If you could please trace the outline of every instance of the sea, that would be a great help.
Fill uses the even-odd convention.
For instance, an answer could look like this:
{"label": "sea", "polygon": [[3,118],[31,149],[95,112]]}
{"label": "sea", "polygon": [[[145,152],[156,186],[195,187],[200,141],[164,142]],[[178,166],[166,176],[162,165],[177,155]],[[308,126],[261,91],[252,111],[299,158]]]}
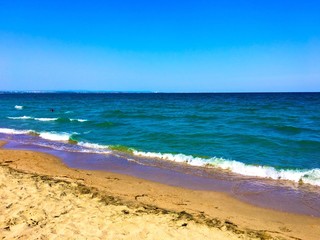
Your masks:
{"label": "sea", "polygon": [[129,159],[133,157],[144,159],[143,164],[155,159],[159,162],[173,162],[187,166],[189,171],[200,168],[231,172],[237,175],[279,181],[288,181],[316,186],[320,186],[320,93],[153,93],[57,92],[0,92],[0,139],[8,139],[8,135],[15,140],[66,152],[82,152],[106,155],[121,153]]}

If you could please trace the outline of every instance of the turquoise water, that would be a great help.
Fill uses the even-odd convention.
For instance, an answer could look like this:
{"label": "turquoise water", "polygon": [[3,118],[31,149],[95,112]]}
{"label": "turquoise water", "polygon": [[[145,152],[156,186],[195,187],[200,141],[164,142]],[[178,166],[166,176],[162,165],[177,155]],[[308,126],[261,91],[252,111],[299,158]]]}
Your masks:
{"label": "turquoise water", "polygon": [[86,150],[90,149],[105,152],[117,150],[140,156],[180,162],[186,162],[191,165],[222,168],[245,175],[297,181],[301,180],[320,186],[320,93],[298,93],[202,94],[112,93],[2,93],[0,97],[1,108],[0,115],[0,133],[4,135],[13,135],[33,134],[40,144],[43,139],[52,141],[52,148],[59,142],[73,141],[63,150]]}

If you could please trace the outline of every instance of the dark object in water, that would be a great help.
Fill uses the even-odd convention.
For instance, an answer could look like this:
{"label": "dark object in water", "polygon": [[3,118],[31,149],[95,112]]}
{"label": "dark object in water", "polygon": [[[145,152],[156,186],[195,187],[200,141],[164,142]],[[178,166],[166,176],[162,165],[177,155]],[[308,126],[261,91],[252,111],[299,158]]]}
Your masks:
{"label": "dark object in water", "polygon": [[54,109],[52,108],[49,110],[52,112],[54,112]]}

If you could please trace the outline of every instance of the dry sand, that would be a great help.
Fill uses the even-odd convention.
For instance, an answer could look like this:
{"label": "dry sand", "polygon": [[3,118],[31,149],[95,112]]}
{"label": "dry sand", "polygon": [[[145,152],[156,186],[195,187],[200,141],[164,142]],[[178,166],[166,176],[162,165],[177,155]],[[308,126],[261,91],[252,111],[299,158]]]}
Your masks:
{"label": "dry sand", "polygon": [[311,217],[274,211],[249,205],[221,193],[201,191],[197,191],[164,185],[129,176],[106,172],[77,170],[66,167],[60,160],[50,155],[36,152],[5,149],[1,148],[0,154],[0,239],[319,239],[320,233],[320,219]]}

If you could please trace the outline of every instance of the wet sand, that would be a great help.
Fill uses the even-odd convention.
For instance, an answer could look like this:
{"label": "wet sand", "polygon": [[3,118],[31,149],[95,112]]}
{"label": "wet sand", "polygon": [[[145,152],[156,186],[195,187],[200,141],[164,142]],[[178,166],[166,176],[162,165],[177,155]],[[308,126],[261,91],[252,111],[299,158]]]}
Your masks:
{"label": "wet sand", "polygon": [[82,170],[69,168],[56,157],[43,153],[1,148],[0,153],[0,197],[1,201],[0,210],[0,235],[5,239],[69,239],[79,239],[84,238],[99,239],[245,239],[317,239],[320,234],[320,218],[276,211],[257,207],[244,203],[223,193],[208,191],[193,190],[161,184],[122,174],[98,171]]}

